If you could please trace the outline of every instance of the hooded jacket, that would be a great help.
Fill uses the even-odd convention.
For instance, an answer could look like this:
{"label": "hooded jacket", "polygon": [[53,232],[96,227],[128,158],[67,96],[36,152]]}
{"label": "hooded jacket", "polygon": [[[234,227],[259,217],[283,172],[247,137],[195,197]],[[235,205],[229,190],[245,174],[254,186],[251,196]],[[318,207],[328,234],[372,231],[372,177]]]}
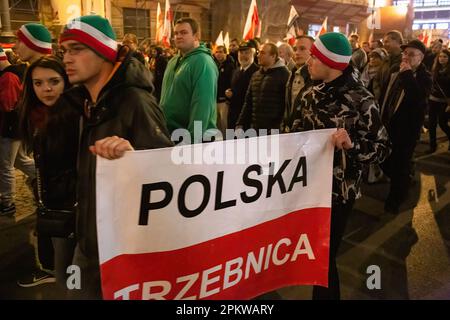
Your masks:
{"label": "hooded jacket", "polygon": [[[168,128],[170,133],[177,129],[187,129],[190,133],[192,139],[194,136],[194,121],[201,121],[202,125],[202,134],[209,129],[216,129],[216,106],[218,75],[218,70],[209,50],[203,44],[183,56],[179,54],[172,58],[169,62],[163,80],[160,104],[166,118]],[[196,143],[202,141],[196,140],[191,140]]]}
{"label": "hooded jacket", "polygon": [[[83,86],[77,86],[63,93],[58,104],[62,107],[73,109],[81,115],[80,125],[81,129],[79,137],[77,195],[78,203],[76,235],[80,249],[86,257],[94,261],[98,259],[98,252],[96,222],[96,157],[89,150],[89,146],[93,145],[98,140],[115,135],[128,140],[136,150],[160,148],[172,146],[165,123],[164,117],[153,95],[153,86],[150,72],[137,60],[128,53],[122,62],[117,62],[115,66],[120,65],[109,81],[102,89],[95,104],[90,103],[91,99],[88,90]],[[90,117],[86,111],[86,105],[90,105]],[[59,109],[52,108],[52,112]]]}
{"label": "hooded jacket", "polygon": [[245,130],[246,128],[260,129],[279,129],[283,117],[285,106],[285,101],[286,85],[290,74],[283,61],[280,58],[274,65],[266,70],[262,68],[253,75],[247,92],[244,105],[236,126],[243,126]]}

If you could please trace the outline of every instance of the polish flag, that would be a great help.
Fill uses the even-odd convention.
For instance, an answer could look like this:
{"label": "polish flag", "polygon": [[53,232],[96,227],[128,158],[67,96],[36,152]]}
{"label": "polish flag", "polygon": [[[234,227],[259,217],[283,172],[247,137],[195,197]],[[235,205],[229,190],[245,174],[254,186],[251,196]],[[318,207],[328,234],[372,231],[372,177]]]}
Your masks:
{"label": "polish flag", "polygon": [[163,34],[163,30],[164,22],[161,10],[161,7],[159,1],[157,6],[156,25],[156,32],[155,41],[156,43],[160,43],[162,42]]}
{"label": "polish flag", "polygon": [[229,32],[227,32],[224,38],[224,45],[227,49],[227,51],[230,45],[230,41]]}
{"label": "polish flag", "polygon": [[374,35],[373,30],[370,34],[368,41],[369,43],[369,47],[370,45],[374,40]]}
{"label": "polish flag", "polygon": [[296,37],[297,37],[297,33],[296,24],[299,18],[299,16],[294,6],[291,6],[291,9],[287,25],[288,26],[288,30],[286,38],[285,38],[292,47],[295,43]]}
{"label": "polish flag", "polygon": [[164,22],[163,31],[162,42],[164,46],[169,47],[170,47],[171,31],[173,18],[172,11],[171,9],[169,0],[166,0],[165,7]]}
{"label": "polish flag", "polygon": [[426,42],[425,40],[424,43],[427,48],[430,48],[432,44],[432,30],[430,29],[428,29],[427,32]]}
{"label": "polish flag", "polygon": [[424,43],[427,48],[431,47],[432,39],[432,30],[428,29],[427,30],[423,30],[422,34],[419,35],[418,38],[420,41]]}
{"label": "polish flag", "polygon": [[259,18],[256,0],[252,0],[249,10],[244,30],[243,39],[247,41],[256,37],[260,37],[261,33],[261,22]]}
{"label": "polish flag", "polygon": [[317,37],[323,34],[327,33],[327,27],[328,21],[327,23],[328,17],[326,17],[322,25],[320,30],[318,31],[317,36]]}
{"label": "polish flag", "polygon": [[215,42],[215,46],[217,47],[218,46],[224,46],[224,44],[223,31],[220,31],[219,35]]}

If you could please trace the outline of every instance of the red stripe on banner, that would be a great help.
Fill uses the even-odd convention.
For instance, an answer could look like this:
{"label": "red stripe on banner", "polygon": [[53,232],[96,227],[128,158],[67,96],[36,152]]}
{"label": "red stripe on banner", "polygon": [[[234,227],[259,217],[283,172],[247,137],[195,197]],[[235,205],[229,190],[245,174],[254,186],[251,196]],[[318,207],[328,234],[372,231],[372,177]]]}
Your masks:
{"label": "red stripe on banner", "polygon": [[330,228],[330,208],[312,208],[294,212],[275,220],[247,229],[199,244],[177,250],[153,253],[120,255],[101,265],[103,295],[105,299],[209,299],[213,300],[250,299],[267,292],[291,285],[328,285],[329,238]]}

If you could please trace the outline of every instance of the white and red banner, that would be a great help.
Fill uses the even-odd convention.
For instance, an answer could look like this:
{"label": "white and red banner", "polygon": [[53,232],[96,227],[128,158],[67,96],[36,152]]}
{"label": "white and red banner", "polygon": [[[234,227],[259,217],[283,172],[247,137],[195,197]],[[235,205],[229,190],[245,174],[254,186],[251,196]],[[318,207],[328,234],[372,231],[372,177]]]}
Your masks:
{"label": "white and red banner", "polygon": [[171,43],[172,31],[173,13],[171,8],[170,1],[166,0],[165,5],[164,22],[163,26],[162,39],[162,44],[166,47],[170,47]]}
{"label": "white and red banner", "polygon": [[259,17],[257,5],[256,0],[252,0],[251,4],[250,5],[249,10],[244,28],[243,39],[246,41],[256,38],[260,38],[261,34],[261,21]]}
{"label": "white and red banner", "polygon": [[[127,153],[122,159],[112,161],[97,159],[97,226],[103,297],[109,299],[249,299],[267,292],[291,285],[318,285],[327,286],[328,274],[333,148],[330,135],[336,130],[318,130],[309,132],[226,141],[197,145]],[[277,161],[266,161],[263,156],[254,161],[239,161],[233,164],[202,164],[180,165],[173,158],[181,152],[194,155],[205,155],[205,148],[214,148],[216,156],[234,150],[244,150],[249,143],[256,142],[262,145],[279,138]],[[251,153],[251,149],[246,152],[238,152],[240,156]]]}
{"label": "white and red banner", "polygon": [[299,16],[297,11],[293,5],[291,5],[291,7],[287,25],[288,29],[288,31],[285,40],[287,40],[292,47],[295,43],[297,35],[297,24],[299,20]]}
{"label": "white and red banner", "polygon": [[158,2],[157,6],[156,23],[155,43],[159,44],[161,43],[163,39],[164,25],[165,25],[163,16],[162,15],[161,7],[159,2]]}

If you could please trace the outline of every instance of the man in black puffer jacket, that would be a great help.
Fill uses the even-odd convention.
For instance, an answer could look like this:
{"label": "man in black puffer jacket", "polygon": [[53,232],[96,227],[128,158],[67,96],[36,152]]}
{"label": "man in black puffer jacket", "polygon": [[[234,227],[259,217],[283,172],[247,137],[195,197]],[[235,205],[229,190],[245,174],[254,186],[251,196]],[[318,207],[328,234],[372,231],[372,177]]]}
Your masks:
{"label": "man in black puffer jacket", "polygon": [[[101,293],[96,221],[96,155],[112,160],[122,157],[126,151],[167,147],[172,145],[165,122],[164,116],[153,95],[153,87],[150,71],[127,52],[127,47],[123,47],[118,53],[114,33],[107,19],[95,15],[79,17],[68,24],[61,35],[60,40],[69,81],[79,85],[61,95],[61,103],[67,107],[77,109],[82,116],[78,160],[77,194],[78,204],[76,236],[77,240],[73,263],[81,268],[81,289],[71,291],[71,298],[98,299],[102,297]],[[101,33],[103,37],[98,41],[96,35]]]}
{"label": "man in black puffer jacket", "polygon": [[284,113],[286,84],[290,74],[283,62],[279,59],[278,50],[275,44],[271,43],[267,43],[263,45],[258,57],[261,68],[252,77],[246,96],[243,108],[237,123],[237,128],[251,128],[256,130],[267,129],[279,129]]}

